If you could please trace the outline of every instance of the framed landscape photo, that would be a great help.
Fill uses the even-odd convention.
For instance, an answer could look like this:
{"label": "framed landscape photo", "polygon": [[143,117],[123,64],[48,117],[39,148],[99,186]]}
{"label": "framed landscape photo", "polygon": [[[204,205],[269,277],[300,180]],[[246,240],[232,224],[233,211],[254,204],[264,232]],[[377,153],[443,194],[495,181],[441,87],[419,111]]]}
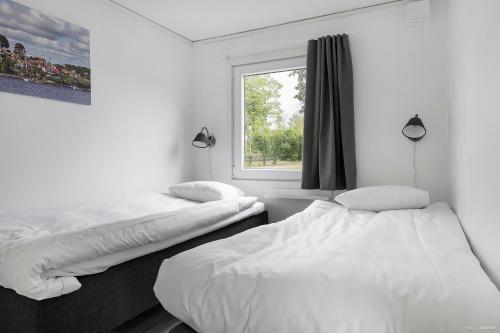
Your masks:
{"label": "framed landscape photo", "polygon": [[90,35],[87,29],[45,14],[39,11],[10,0],[0,0],[0,92],[19,94],[87,105],[91,105]]}

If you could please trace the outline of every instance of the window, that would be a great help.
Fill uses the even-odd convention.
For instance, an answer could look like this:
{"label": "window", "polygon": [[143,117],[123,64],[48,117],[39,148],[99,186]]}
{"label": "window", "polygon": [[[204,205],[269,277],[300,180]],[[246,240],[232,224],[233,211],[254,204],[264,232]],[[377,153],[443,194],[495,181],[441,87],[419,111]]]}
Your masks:
{"label": "window", "polygon": [[302,161],[303,119],[305,91],[305,58],[301,57],[233,67],[234,87],[234,174],[235,178],[258,179],[299,180],[301,176]]}

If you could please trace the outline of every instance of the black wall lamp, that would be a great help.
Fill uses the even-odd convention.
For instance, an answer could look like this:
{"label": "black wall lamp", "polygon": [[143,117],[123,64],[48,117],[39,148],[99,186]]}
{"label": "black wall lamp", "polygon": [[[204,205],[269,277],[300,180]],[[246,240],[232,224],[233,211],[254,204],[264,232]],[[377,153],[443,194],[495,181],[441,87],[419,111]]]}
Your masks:
{"label": "black wall lamp", "polygon": [[216,140],[214,136],[210,135],[208,129],[205,127],[203,127],[200,132],[196,135],[192,142],[192,145],[198,148],[211,148],[215,146]]}
{"label": "black wall lamp", "polygon": [[411,140],[416,142],[422,139],[426,134],[426,129],[422,121],[418,116],[418,114],[417,113],[414,117],[409,120],[407,124],[403,127],[402,132],[404,136]]}

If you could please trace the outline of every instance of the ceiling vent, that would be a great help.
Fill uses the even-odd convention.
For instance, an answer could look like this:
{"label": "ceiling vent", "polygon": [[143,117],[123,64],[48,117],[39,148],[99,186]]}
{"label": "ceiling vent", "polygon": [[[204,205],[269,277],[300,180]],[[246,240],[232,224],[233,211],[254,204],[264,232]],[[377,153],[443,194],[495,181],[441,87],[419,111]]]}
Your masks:
{"label": "ceiling vent", "polygon": [[428,23],[430,22],[430,0],[418,0],[414,1],[407,2],[406,14],[407,22],[408,25],[416,25]]}

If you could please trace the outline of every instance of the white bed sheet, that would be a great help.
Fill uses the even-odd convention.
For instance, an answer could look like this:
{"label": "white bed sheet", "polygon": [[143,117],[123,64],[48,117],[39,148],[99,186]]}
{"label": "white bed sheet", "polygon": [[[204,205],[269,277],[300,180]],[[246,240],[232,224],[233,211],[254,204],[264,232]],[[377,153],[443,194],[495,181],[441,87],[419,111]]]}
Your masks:
{"label": "white bed sheet", "polygon": [[0,285],[13,289],[20,294],[38,300],[57,296],[77,290],[80,286],[75,276],[100,272],[111,266],[147,253],[153,252],[222,227],[263,210],[263,204],[256,202],[256,198],[246,197],[203,203],[195,202],[158,193],[139,195],[103,204],[90,204],[11,215],[0,215]]}
{"label": "white bed sheet", "polygon": [[70,276],[77,276],[93,274],[104,271],[110,267],[169,247],[174,245],[221,228],[244,219],[251,216],[257,215],[265,210],[265,205],[261,202],[256,202],[250,208],[246,209],[235,215],[217,222],[209,226],[200,225],[193,229],[188,233],[184,233],[178,237],[158,242],[150,243],[143,246],[131,248],[126,250],[99,257],[89,260],[57,269],[48,270],[43,274],[47,277]]}
{"label": "white bed sheet", "polygon": [[421,210],[404,210],[375,213],[348,210],[335,204],[317,201],[308,208],[284,221],[256,228],[223,240],[210,243],[182,253],[163,262],[154,289],[157,297],[165,309],[198,331],[206,333],[270,332],[363,333],[449,333],[479,331],[500,332],[500,293],[489,279],[472,253],[457,218],[446,204],[440,203]]}

